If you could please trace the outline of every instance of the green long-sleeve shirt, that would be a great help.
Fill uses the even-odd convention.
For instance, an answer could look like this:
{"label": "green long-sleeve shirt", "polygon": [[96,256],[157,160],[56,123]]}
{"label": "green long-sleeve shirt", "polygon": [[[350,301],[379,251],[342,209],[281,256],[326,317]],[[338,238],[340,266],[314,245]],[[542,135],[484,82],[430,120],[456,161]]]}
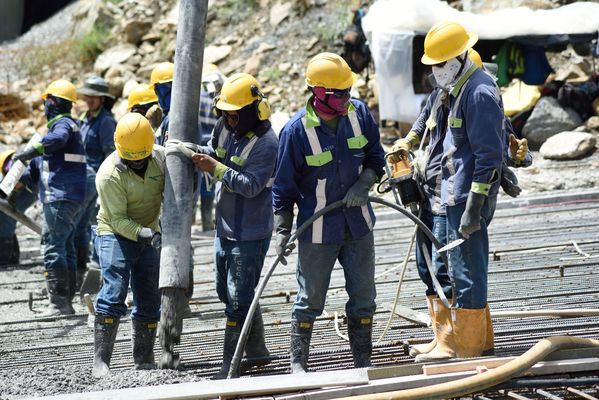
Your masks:
{"label": "green long-sleeve shirt", "polygon": [[105,159],[97,172],[96,183],[100,204],[100,208],[97,218],[98,223],[97,230],[97,235],[116,234],[137,242],[137,237],[142,227],[148,227],[155,231],[160,232],[159,219],[164,187],[164,174],[165,156],[163,147],[155,145],[154,149],[143,179],[125,166],[115,151]]}

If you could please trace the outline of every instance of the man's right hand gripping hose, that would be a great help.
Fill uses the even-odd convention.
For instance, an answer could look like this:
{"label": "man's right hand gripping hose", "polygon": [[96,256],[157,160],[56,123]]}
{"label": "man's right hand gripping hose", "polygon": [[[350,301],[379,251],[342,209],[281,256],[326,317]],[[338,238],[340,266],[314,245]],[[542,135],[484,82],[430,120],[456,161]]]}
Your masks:
{"label": "man's right hand gripping hose", "polygon": [[295,247],[295,243],[288,243],[291,235],[291,230],[293,223],[293,211],[281,210],[274,213],[274,224],[276,233],[275,240],[275,249],[280,261],[282,265],[287,265],[286,257],[290,254]]}

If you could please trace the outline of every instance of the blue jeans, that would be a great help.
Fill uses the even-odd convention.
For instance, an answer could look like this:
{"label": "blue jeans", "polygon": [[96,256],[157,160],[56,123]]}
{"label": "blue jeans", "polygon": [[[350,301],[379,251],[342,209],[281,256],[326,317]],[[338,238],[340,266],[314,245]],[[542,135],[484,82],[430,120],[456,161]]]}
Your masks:
{"label": "blue jeans", "polygon": [[85,195],[80,218],[77,225],[75,236],[75,247],[89,247],[91,240],[91,226],[92,222],[95,223],[95,219],[98,211],[96,204],[98,195],[95,184],[95,174],[89,174],[88,172],[87,178]]}
{"label": "blue jeans", "polygon": [[[436,277],[444,291],[445,297],[452,298],[452,290],[451,281],[445,264],[439,254],[436,248],[425,234],[419,229],[416,237],[416,262],[418,274],[423,282],[426,286],[426,296],[434,295],[436,292],[422,251],[425,251],[429,254]],[[447,220],[445,215],[435,215],[426,208],[422,208],[420,220],[430,229],[437,240],[443,245],[447,244]]]}
{"label": "blue jeans", "polygon": [[353,239],[350,233],[346,231],[344,244],[316,244],[300,241],[299,246],[298,264],[296,275],[299,288],[292,310],[292,318],[299,321],[312,322],[323,313],[332,270],[337,259],[343,268],[346,283],[345,288],[349,298],[345,308],[348,318],[370,318],[376,310],[376,290],[374,280],[374,267],[375,261],[373,235],[372,231],[358,239]]}
{"label": "blue jeans", "polygon": [[228,318],[239,322],[244,321],[254,296],[255,288],[258,284],[271,237],[269,236],[264,239],[248,241],[235,241],[219,237],[215,237],[216,291],[220,301],[225,304],[225,313]]}
{"label": "blue jeans", "polygon": [[[448,251],[450,270],[456,289],[456,304],[457,308],[474,309],[480,309],[485,307],[487,303],[487,294],[488,284],[487,280],[488,268],[488,256],[489,248],[487,228],[493,217],[497,199],[494,195],[486,200],[481,211],[481,229],[470,235],[468,239],[458,247]],[[465,211],[466,201],[458,205],[446,207],[448,241],[454,241],[461,237],[458,231],[462,215]]]}
{"label": "blue jeans", "polygon": [[161,299],[159,287],[159,272],[160,258],[159,251],[151,246],[138,243],[114,234],[96,236],[95,245],[99,257],[103,281],[102,287],[96,298],[96,313],[100,315],[121,316],[126,315],[127,307],[125,303],[130,282],[133,295],[133,306],[130,318],[145,322],[154,322],[160,319],[160,305]]}
{"label": "blue jeans", "polygon": [[81,211],[81,204],[68,201],[55,201],[43,205],[43,209],[44,219],[42,229],[42,250],[44,258],[44,265],[46,270],[65,268],[75,274],[76,266],[76,254],[74,242],[74,236],[75,230]]}
{"label": "blue jeans", "polygon": [[[17,194],[15,206],[16,210],[23,214],[34,202],[37,198],[37,196],[28,190],[24,189]],[[17,221],[12,218],[1,212],[0,213],[0,238],[4,238],[9,239],[15,234]]]}

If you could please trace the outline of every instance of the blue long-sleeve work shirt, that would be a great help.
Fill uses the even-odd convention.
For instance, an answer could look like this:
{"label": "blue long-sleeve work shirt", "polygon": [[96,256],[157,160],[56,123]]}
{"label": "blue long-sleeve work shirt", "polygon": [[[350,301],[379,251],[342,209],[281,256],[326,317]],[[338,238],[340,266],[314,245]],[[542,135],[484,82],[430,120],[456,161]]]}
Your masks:
{"label": "blue long-sleeve work shirt", "polygon": [[466,201],[470,191],[492,196],[497,194],[499,186],[501,169],[504,153],[504,117],[502,103],[493,78],[478,68],[472,67],[458,82],[450,94],[449,105],[450,111],[447,132],[443,141],[442,174],[442,204],[452,206]]}
{"label": "blue long-sleeve work shirt", "polygon": [[39,195],[41,203],[47,203],[64,200],[82,203],[85,197],[86,175],[86,160],[80,131],[76,122],[68,115],[61,115],[48,122],[49,131],[41,140],[44,152],[42,156],[36,157],[30,162],[26,175],[22,180],[27,184],[27,180],[39,181]]}
{"label": "blue long-sleeve work shirt", "polygon": [[84,145],[88,165],[92,167],[96,173],[105,158],[114,151],[115,147],[114,142],[114,135],[116,127],[116,121],[112,113],[103,106],[96,115],[89,113],[85,113],[81,119],[80,124],[81,133]]}
{"label": "blue long-sleeve work shirt", "polygon": [[[232,133],[228,133],[228,137],[223,144],[219,147],[219,137],[225,131],[224,122],[221,117],[213,131],[211,140],[208,145],[203,148],[205,152],[228,167],[216,187],[216,236],[231,240],[244,241],[264,239],[272,234],[273,224],[272,197],[272,179],[276,163],[278,140],[274,132],[270,127],[257,135],[251,132],[238,139]],[[243,157],[244,150],[256,136],[258,138],[248,155]]]}
{"label": "blue long-sleeve work shirt", "polygon": [[[384,159],[384,151],[380,143],[379,128],[363,102],[352,99],[346,115],[338,118],[336,131],[332,131],[326,124],[322,124],[311,105],[310,100],[305,108],[296,113],[281,131],[276,173],[273,188],[273,203],[275,212],[283,210],[292,211],[296,203],[299,209],[297,225],[300,226],[317,211],[334,202],[343,199],[350,187],[356,182],[364,168],[373,169],[379,178],[383,175]],[[371,204],[361,207],[337,208],[318,220],[300,236],[299,240],[314,243],[343,243],[347,227],[354,238],[362,237],[372,230],[375,220]],[[306,129],[315,132],[316,137],[310,136]],[[357,123],[356,130],[352,126],[352,118]]]}

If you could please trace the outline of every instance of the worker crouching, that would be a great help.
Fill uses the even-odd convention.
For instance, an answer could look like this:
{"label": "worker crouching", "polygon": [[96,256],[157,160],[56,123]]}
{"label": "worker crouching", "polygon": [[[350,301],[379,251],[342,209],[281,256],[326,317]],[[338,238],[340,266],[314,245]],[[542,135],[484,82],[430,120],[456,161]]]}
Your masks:
{"label": "worker crouching", "polygon": [[97,236],[94,244],[99,256],[103,285],[96,299],[96,314],[94,330],[94,353],[93,376],[98,377],[107,375],[120,318],[126,314],[127,308],[125,302],[130,281],[133,295],[132,322],[133,356],[136,369],[146,369],[155,367],[153,349],[160,312],[159,265],[161,239],[159,218],[164,186],[165,155],[162,147],[154,144],[153,131],[147,119],[138,113],[128,113],[119,120],[114,136],[116,151],[107,157],[98,170],[96,184],[100,202],[98,215]]}
{"label": "worker crouching", "polygon": [[375,217],[368,199],[369,189],[383,175],[384,153],[380,143],[379,129],[363,101],[350,100],[350,90],[355,78],[346,62],[336,54],[322,53],[309,60],[305,77],[311,95],[304,109],[300,110],[285,126],[281,132],[273,194],[275,217],[277,253],[282,256],[287,254],[287,245],[294,218],[294,204],[299,208],[297,225],[301,226],[308,218],[332,203],[345,199],[346,207],[335,210],[319,218],[299,238],[299,255],[296,275],[299,288],[292,310],[291,343],[291,372],[306,372],[314,320],[323,312],[332,269],[337,259],[343,267],[349,299],[346,305],[349,338],[355,367],[371,366],[372,340],[372,320],[376,307],[375,301],[373,228]]}
{"label": "worker crouching", "polygon": [[[222,367],[213,379],[221,379],[227,377],[238,340],[258,283],[266,254],[269,246],[273,227],[272,200],[272,180],[275,168],[278,141],[269,121],[270,107],[255,78],[247,74],[240,73],[229,76],[216,100],[216,108],[221,115],[217,122],[208,146],[202,148],[203,154],[195,153],[192,160],[198,168],[213,175],[218,182],[216,189],[216,233],[215,244],[216,288],[219,299],[225,304],[226,323]],[[259,305],[254,314],[245,348],[249,367],[269,363],[269,353],[265,345],[263,321]],[[231,376],[237,376],[238,371],[232,371]]]}

